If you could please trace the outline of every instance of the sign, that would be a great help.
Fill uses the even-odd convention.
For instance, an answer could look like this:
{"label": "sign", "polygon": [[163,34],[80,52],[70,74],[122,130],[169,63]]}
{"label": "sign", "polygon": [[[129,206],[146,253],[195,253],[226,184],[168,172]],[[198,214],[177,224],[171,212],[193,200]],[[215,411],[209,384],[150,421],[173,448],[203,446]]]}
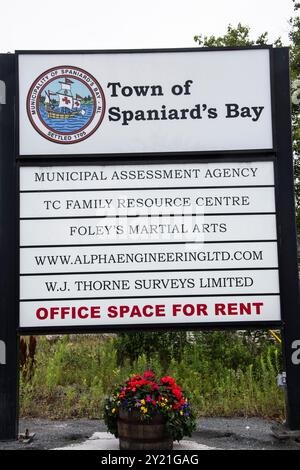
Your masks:
{"label": "sign", "polygon": [[280,309],[273,162],[200,163],[111,166],[83,166],[21,167],[20,172],[20,208],[21,282],[20,289],[21,311],[21,326],[126,325],[159,323],[189,323],[261,321],[280,321]]}
{"label": "sign", "polygon": [[[6,227],[11,227],[4,235],[7,245],[2,245],[4,278],[9,287],[1,286],[1,299],[10,294],[13,299],[16,279],[11,274],[16,250],[13,225],[15,185],[12,149],[16,147],[19,175],[19,251],[20,255],[19,314],[19,332],[23,334],[71,333],[139,329],[265,328],[277,327],[282,329],[287,387],[287,421],[291,429],[300,429],[300,341],[299,292],[293,178],[288,48],[252,47],[251,48],[91,52],[17,52],[18,95],[9,92],[10,136],[14,128],[12,102],[17,101],[17,143],[11,139],[4,147],[9,176],[2,177],[6,190],[1,200]],[[6,302],[0,321],[11,334],[0,339],[5,342],[7,364],[0,367],[11,384],[15,385],[16,369],[12,369],[12,381],[6,371],[15,354],[16,329],[13,302]],[[13,421],[6,406],[0,411],[0,437],[13,434]],[[1,425],[8,416],[10,433]],[[7,404],[12,402],[11,390],[6,389]]]}
{"label": "sign", "polygon": [[214,151],[268,150],[273,148],[270,72],[270,49],[253,49],[214,51],[204,50],[149,52],[82,54],[19,54],[19,107],[20,155],[58,155],[89,154],[182,153]]}

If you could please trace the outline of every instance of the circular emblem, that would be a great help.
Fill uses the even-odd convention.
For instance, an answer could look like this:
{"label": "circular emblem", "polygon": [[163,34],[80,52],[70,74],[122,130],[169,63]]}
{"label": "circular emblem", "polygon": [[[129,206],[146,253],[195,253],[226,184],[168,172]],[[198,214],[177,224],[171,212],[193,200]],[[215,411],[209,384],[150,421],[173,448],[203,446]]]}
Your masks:
{"label": "circular emblem", "polygon": [[85,140],[97,130],[103,119],[105,111],[105,97],[101,86],[93,76],[84,70],[77,67],[69,66],[57,66],[46,71],[35,80],[30,89],[27,98],[27,113],[31,123],[36,131],[45,138],[53,142],[61,144],[72,144]]}

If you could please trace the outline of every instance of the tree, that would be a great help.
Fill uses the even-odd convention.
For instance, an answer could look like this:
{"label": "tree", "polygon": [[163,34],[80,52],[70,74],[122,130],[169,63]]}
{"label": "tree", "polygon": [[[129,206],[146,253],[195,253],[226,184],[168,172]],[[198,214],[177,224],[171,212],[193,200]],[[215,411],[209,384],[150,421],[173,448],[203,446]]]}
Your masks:
{"label": "tree", "polygon": [[[193,38],[200,46],[205,47],[223,47],[246,46],[261,45],[265,45],[269,43],[268,38],[268,33],[266,32],[262,33],[255,41],[250,38],[250,28],[239,23],[235,29],[232,25],[228,25],[227,32],[224,36],[217,37],[213,35],[208,37],[208,36],[197,35]],[[280,37],[272,44],[276,47],[282,46],[282,43]]]}
{"label": "tree", "polygon": [[[236,28],[231,25],[228,26],[226,34],[218,37],[214,36],[206,36],[198,35],[194,36],[194,40],[202,47],[219,47],[242,46],[265,45],[270,44],[267,31],[263,33],[255,40],[251,39],[250,34],[251,32],[249,27],[239,23]],[[293,140],[294,162],[294,171],[295,191],[296,205],[297,227],[298,239],[300,239],[300,104],[292,104],[292,122]],[[290,24],[291,30],[289,34],[291,53],[291,82],[298,85],[296,91],[299,90],[299,99],[300,97],[300,17],[296,14],[296,16],[290,19]],[[300,8],[300,3],[295,0],[292,0],[294,4],[294,11],[297,13]],[[279,38],[273,43],[273,47],[280,47],[283,45],[281,39]],[[295,91],[292,85],[292,92]],[[299,80],[298,84],[295,80]]]}
{"label": "tree", "polygon": [[161,365],[164,370],[167,370],[169,364],[171,359],[180,360],[184,350],[189,344],[189,338],[186,331],[165,331],[157,332],[143,331],[141,332],[129,332],[119,333],[115,344],[116,346],[118,361],[121,365],[128,358],[132,364],[136,360],[143,354],[146,356],[148,364],[151,368],[153,365],[153,359],[159,358]]}
{"label": "tree", "polygon": [[[297,216],[297,225],[298,239],[300,232],[300,104],[295,104],[292,99],[292,117],[293,139],[294,161],[295,188]],[[291,30],[289,36],[291,43],[291,71],[292,91],[294,91],[293,83],[300,79],[300,18],[296,13],[295,17],[290,19]],[[297,13],[300,8],[300,3],[293,0],[294,6],[294,11]],[[298,86],[299,92],[300,94],[300,90]]]}

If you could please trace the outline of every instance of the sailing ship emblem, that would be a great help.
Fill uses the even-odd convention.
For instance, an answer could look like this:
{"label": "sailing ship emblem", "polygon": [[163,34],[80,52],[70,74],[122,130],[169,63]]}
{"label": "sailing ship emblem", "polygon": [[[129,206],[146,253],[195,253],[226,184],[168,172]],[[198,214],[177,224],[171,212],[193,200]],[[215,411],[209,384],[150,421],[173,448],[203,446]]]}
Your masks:
{"label": "sailing ship emblem", "polygon": [[45,96],[44,101],[45,109],[48,114],[48,118],[53,119],[68,119],[80,115],[84,116],[86,113],[85,109],[81,109],[83,98],[78,94],[74,97],[71,90],[71,86],[75,82],[65,77],[64,81],[60,81],[61,88],[56,92],[49,91],[45,90]]}
{"label": "sailing ship emblem", "polygon": [[35,80],[30,89],[27,98],[27,113],[33,127],[44,137],[52,142],[64,144],[76,143],[86,139],[97,130],[103,119],[105,111],[105,99],[103,91],[97,80],[87,72],[76,67],[66,66],[60,66],[46,71]]}

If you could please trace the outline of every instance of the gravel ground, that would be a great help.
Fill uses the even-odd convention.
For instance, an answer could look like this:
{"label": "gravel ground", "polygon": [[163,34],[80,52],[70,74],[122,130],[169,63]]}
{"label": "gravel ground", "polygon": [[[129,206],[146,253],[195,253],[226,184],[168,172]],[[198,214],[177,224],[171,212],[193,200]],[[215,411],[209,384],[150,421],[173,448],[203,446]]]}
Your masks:
{"label": "gravel ground", "polygon": [[[300,431],[298,443],[295,435],[284,440],[277,439],[272,433],[271,427],[275,422],[259,418],[201,418],[198,422],[197,430],[190,439],[204,445],[226,450],[242,450],[247,449],[256,450],[300,450]],[[103,421],[82,419],[73,420],[53,421],[42,419],[20,419],[19,431],[24,432],[26,428],[31,433],[36,434],[32,442],[27,445],[18,441],[4,441],[0,442],[0,450],[44,450],[67,446],[85,441],[89,438],[96,432],[105,432],[106,428]]]}

